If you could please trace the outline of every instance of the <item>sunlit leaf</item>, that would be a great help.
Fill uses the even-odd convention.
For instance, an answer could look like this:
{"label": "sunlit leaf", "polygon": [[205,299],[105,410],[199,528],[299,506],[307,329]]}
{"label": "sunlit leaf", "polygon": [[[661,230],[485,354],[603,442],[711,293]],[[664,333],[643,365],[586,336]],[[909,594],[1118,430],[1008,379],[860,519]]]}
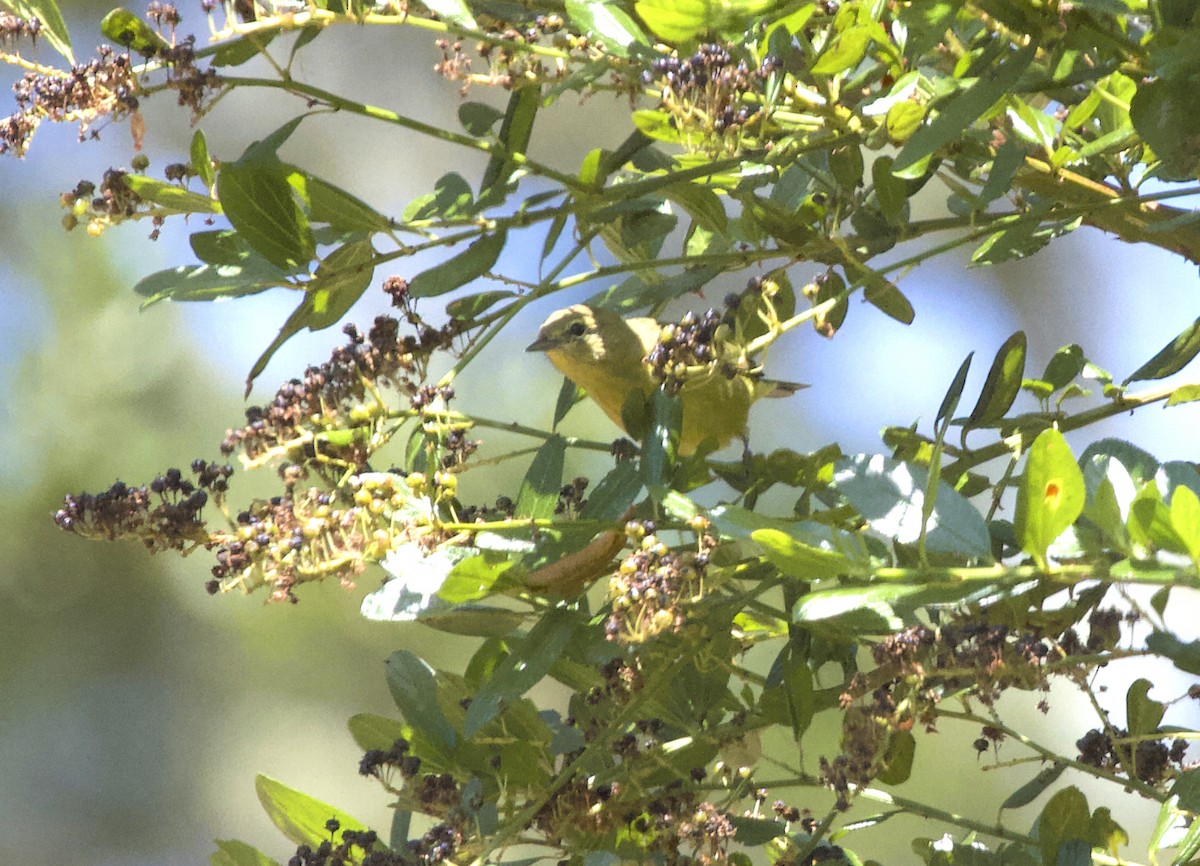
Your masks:
{"label": "sunlit leaf", "polygon": [[1047,548],[1072,524],[1082,511],[1086,496],[1083,476],[1063,436],[1058,430],[1051,428],[1040,433],[1029,450],[1026,465],[1018,489],[1014,529],[1020,547],[1044,567]]}
{"label": "sunlit leaf", "polygon": [[332,838],[327,823],[335,820],[339,827],[339,839],[342,831],[365,832],[367,827],[349,815],[314,798],[293,789],[269,777],[260,774],[256,777],[255,786],[259,800],[271,821],[294,844],[315,847]]}

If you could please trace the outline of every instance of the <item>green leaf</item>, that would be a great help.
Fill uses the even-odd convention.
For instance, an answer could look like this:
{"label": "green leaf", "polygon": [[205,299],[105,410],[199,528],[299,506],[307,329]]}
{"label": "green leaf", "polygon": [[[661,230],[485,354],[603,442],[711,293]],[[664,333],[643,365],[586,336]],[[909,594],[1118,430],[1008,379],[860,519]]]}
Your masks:
{"label": "green leaf", "polygon": [[1165,405],[1167,407],[1193,402],[1200,401],[1200,385],[1192,384],[1177,387],[1173,390]]}
{"label": "green leaf", "polygon": [[619,57],[628,57],[630,46],[635,44],[648,45],[649,41],[639,26],[617,3],[604,0],[567,0],[566,9],[568,16],[581,32],[596,39],[612,54]]}
{"label": "green leaf", "polygon": [[1038,838],[1043,864],[1057,864],[1060,846],[1070,841],[1088,842],[1090,835],[1090,814],[1086,798],[1078,788],[1071,786],[1056,793],[1045,806],[1038,820]]}
{"label": "green leaf", "polygon": [[337,324],[359,298],[370,284],[373,272],[374,250],[369,240],[360,240],[345,244],[332,252],[321,261],[312,280],[307,283],[305,305],[307,312],[304,324],[309,330],[316,331]]}
{"label": "green leaf", "polygon": [[411,730],[398,720],[371,713],[360,713],[351,717],[348,722],[348,728],[357,746],[364,751],[374,749],[389,750],[397,739],[406,739]]}
{"label": "green leaf", "polygon": [[479,27],[465,0],[423,0],[423,5],[436,14],[439,19],[463,29],[477,31]]}
{"label": "green leaf", "polygon": [[866,26],[853,26],[836,35],[830,47],[823,52],[810,70],[812,74],[831,76],[857,67],[864,57],[871,42],[871,32]]}
{"label": "green leaf", "polygon": [[1165,550],[1175,553],[1188,554],[1188,547],[1173,527],[1170,511],[1163,501],[1157,485],[1149,482],[1139,490],[1130,505],[1128,518],[1126,524],[1131,539],[1134,543],[1152,550]]}
{"label": "green leaf", "polygon": [[505,246],[506,232],[502,230],[478,239],[460,254],[423,272],[410,281],[409,294],[411,298],[430,297],[440,295],[461,287],[487,273],[495,264]]}
{"label": "green leaf", "polygon": [[551,429],[555,431],[571,409],[585,398],[585,392],[570,379],[564,376],[556,401]]}
{"label": "green leaf", "polygon": [[1165,713],[1165,706],[1161,703],[1148,698],[1148,693],[1154,684],[1146,678],[1139,678],[1129,686],[1126,696],[1126,725],[1131,737],[1139,737],[1156,733]]}
{"label": "green leaf", "polygon": [[416,655],[406,650],[392,652],[386,663],[386,678],[390,692],[405,721],[425,738],[443,760],[451,754],[458,742],[458,734],[443,714],[436,699],[437,683],[434,670]]}
{"label": "green leaf", "polygon": [[883,769],[876,775],[879,781],[889,785],[898,785],[907,781],[911,774],[913,761],[915,756],[916,740],[910,731],[893,731],[890,737],[883,758]]}
{"label": "green leaf", "polygon": [[524,86],[512,91],[498,138],[504,152],[494,153],[485,169],[480,188],[480,198],[495,190],[498,190],[508,183],[512,174],[519,166],[511,157],[515,155],[524,155],[529,145],[535,120],[541,104],[541,88],[534,86]]}
{"label": "green leaf", "polygon": [[930,123],[915,132],[896,158],[894,171],[900,172],[913,166],[945,145],[957,139],[1001,99],[1011,92],[1020,78],[1028,69],[1036,54],[1037,44],[1032,44],[1008,54],[999,64],[991,66],[988,74],[980,77],[972,84],[937,106],[937,113]]}
{"label": "green leaf", "polygon": [[935,417],[935,427],[940,427],[942,421],[946,418],[952,417],[956,410],[964,387],[974,353],[972,351],[961,364],[939,407],[938,411]]}
{"label": "green leaf", "polygon": [[1172,492],[1170,507],[1170,521],[1173,528],[1186,547],[1188,554],[1200,569],[1200,499],[1191,488],[1181,485]]}
{"label": "green leaf", "polygon": [[1083,477],[1062,434],[1053,427],[1042,432],[1030,447],[1025,469],[1019,484],[1014,523],[1014,531],[1019,545],[1041,568],[1046,566],[1046,553],[1049,547],[1076,519],[1082,511],[1086,496]]}
{"label": "green leaf", "polygon": [[1020,787],[1009,796],[1000,807],[1001,811],[1008,809],[1020,808],[1031,803],[1059,778],[1068,766],[1063,763],[1055,762],[1039,771],[1031,780]]}
{"label": "green leaf", "polygon": [[780,652],[771,668],[763,691],[760,707],[765,717],[770,721],[789,725],[797,743],[809,727],[817,709],[812,670],[808,667],[808,660],[788,643]]}
{"label": "green leaf", "polygon": [[212,55],[212,66],[217,67],[233,67],[241,65],[260,55],[278,34],[278,31],[261,31],[219,43]]}
{"label": "green leaf", "polygon": [[843,554],[807,544],[781,531],[770,528],[760,528],[751,533],[751,539],[761,547],[767,560],[787,575],[806,581],[812,581],[849,574],[853,570],[849,559]]}
{"label": "green leaf", "polygon": [[777,0],[637,0],[635,7],[638,17],[662,40],[669,43],[685,42],[707,31],[712,31],[734,38],[735,32],[740,35],[749,21],[773,10],[778,4]]}
{"label": "green leaf", "polygon": [[1195,813],[1200,813],[1200,769],[1193,768],[1183,772],[1175,778],[1170,793],[1178,798],[1178,808]]}
{"label": "green leaf", "polygon": [[927,107],[921,103],[908,100],[903,100],[895,103],[889,108],[885,117],[885,128],[889,139],[893,144],[900,145],[904,144],[916,133],[927,114]]}
{"label": "green leaf", "polygon": [[516,292],[509,290],[492,290],[457,298],[446,305],[446,313],[451,317],[457,319],[461,322],[473,322],[482,314],[499,302],[518,297]]}
{"label": "green leaf", "polygon": [[1086,360],[1082,348],[1077,343],[1062,347],[1058,350],[1047,365],[1043,374],[1042,379],[1050,384],[1056,390],[1064,387],[1082,373],[1086,365]]}
{"label": "green leaf", "polygon": [[652,489],[668,483],[677,459],[682,426],[683,402],[679,396],[669,394],[662,388],[657,388],[651,398],[651,422],[649,430],[644,438],[640,466],[642,479],[647,487]]}
{"label": "green leaf", "polygon": [[563,476],[566,441],[562,436],[553,436],[546,440],[536,454],[522,482],[515,506],[515,516],[522,518],[542,519],[553,517],[563,483]]}
{"label": "green leaf", "polygon": [[715,233],[725,233],[728,223],[728,217],[720,198],[709,188],[698,183],[677,183],[665,188],[662,192],[669,200],[683,207],[696,224]]}
{"label": "green leaf", "polygon": [[216,175],[208,148],[206,138],[202,130],[197,129],[193,135],[190,146],[189,155],[192,170],[208,189],[212,188]]}
{"label": "green leaf", "polygon": [[456,563],[437,592],[438,597],[451,604],[457,605],[483,598],[489,594],[494,583],[516,563],[510,560],[494,561],[486,555],[476,555],[462,560]]}
{"label": "green leaf", "polygon": [[1125,380],[1123,384],[1138,381],[1161,379],[1178,371],[1191,362],[1200,351],[1200,319],[1198,319]]}
{"label": "green leaf", "polygon": [[739,844],[747,846],[761,846],[774,839],[787,835],[785,825],[777,821],[771,820],[731,815],[729,819],[735,832],[734,836]]}
{"label": "green leaf", "polygon": [[490,676],[472,698],[464,719],[464,735],[470,739],[486,724],[494,718],[505,701],[512,701],[522,696],[548,673],[563,651],[583,627],[583,622],[572,610],[556,609],[544,615],[523,639],[515,644],[508,655],[495,667]]}
{"label": "green leaf", "polygon": [[287,181],[285,166],[274,155],[254,155],[229,163],[224,163],[217,177],[216,190],[223,210],[232,225],[247,243],[274,265],[285,270],[307,265],[315,254],[316,243],[312,230]]}
{"label": "green leaf", "polygon": [[580,518],[587,520],[614,520],[622,517],[640,496],[644,488],[638,468],[634,461],[625,460],[617,463],[601,480],[589,494],[586,502],[580,513]]}
{"label": "green leaf", "polygon": [[368,828],[348,814],[287,786],[276,780],[261,774],[256,777],[255,787],[259,800],[268,816],[279,830],[292,842],[298,845],[308,845],[313,848],[330,839],[332,835],[326,825],[331,819],[339,823],[339,834],[343,831],[365,832]]}
{"label": "green leaf", "polygon": [[404,210],[401,218],[406,222],[416,222],[428,220],[441,220],[470,215],[476,211],[476,202],[469,183],[459,173],[451,172],[442,176],[435,182],[433,192],[419,196],[412,200]]}
{"label": "green leaf", "polygon": [[876,200],[883,216],[889,224],[898,225],[902,222],[904,208],[908,201],[907,182],[892,173],[892,157],[880,156],[873,161],[871,170]]}
{"label": "green leaf", "polygon": [[278,862],[255,848],[243,842],[235,840],[214,840],[218,850],[210,856],[210,866],[279,866]]}
{"label": "green leaf", "polygon": [[[876,531],[902,544],[916,543],[920,536],[928,477],[927,469],[878,455],[859,455],[840,459],[835,464],[833,485]],[[973,505],[944,481],[939,481],[936,503],[927,523],[926,548],[929,552],[984,558],[990,557],[991,541],[984,518]]]}
{"label": "green leaf", "polygon": [[465,130],[471,135],[478,137],[482,137],[488,134],[498,121],[504,117],[504,113],[490,105],[479,102],[463,102],[458,109],[458,118]]}
{"label": "green leaf", "polygon": [[122,179],[127,187],[144,200],[181,213],[220,213],[219,204],[209,196],[192,192],[176,184],[139,175],[126,174]]}
{"label": "green leaf", "polygon": [[1025,149],[1013,140],[1007,140],[997,151],[988,174],[987,181],[977,195],[981,207],[1007,194],[1012,188],[1012,183],[1018,169],[1024,165]]}
{"label": "green leaf", "polygon": [[870,303],[886,315],[903,324],[911,324],[915,315],[915,311],[911,303],[894,282],[884,277],[873,269],[854,262],[847,262],[844,266],[850,279],[864,286],[864,299]]}
{"label": "green leaf", "polygon": [[100,24],[102,34],[108,39],[120,45],[147,57],[153,56],[170,47],[164,38],[144,20],[129,10],[118,7],[105,15]]}
{"label": "green leaf", "polygon": [[1147,649],[1170,660],[1181,671],[1195,675],[1200,675],[1200,640],[1194,640],[1187,643],[1182,642],[1174,635],[1168,632],[1156,631],[1147,637],[1146,644]]}
{"label": "green leaf", "polygon": [[245,266],[233,265],[214,266],[209,264],[181,266],[157,272],[142,279],[133,287],[136,293],[145,298],[142,309],[163,300],[182,302],[208,301],[252,295],[283,284],[285,276],[283,272],[263,260],[259,259]]}
{"label": "green leaf", "polygon": [[1011,335],[999,349],[993,361],[979,397],[967,420],[967,427],[976,427],[994,424],[1004,417],[1019,393],[1024,374],[1028,338],[1022,330]]}
{"label": "green leaf", "polygon": [[37,17],[42,26],[39,36],[45,39],[48,44],[65,58],[71,65],[75,65],[68,29],[55,0],[3,0],[2,4],[11,9],[14,15],[27,20]]}
{"label": "green leaf", "polygon": [[680,131],[668,113],[662,110],[641,109],[633,111],[630,118],[638,131],[649,139],[671,143],[678,143],[681,139]]}
{"label": "green leaf", "polygon": [[293,166],[286,165],[288,182],[308,204],[312,221],[326,223],[342,232],[376,232],[385,231],[392,227],[391,221],[361,200],[342,189]]}
{"label": "green leaf", "polygon": [[1130,104],[1129,116],[1138,134],[1162,162],[1157,173],[1168,180],[1193,179],[1200,161],[1200,114],[1195,109],[1195,85],[1189,76],[1178,79],[1169,78],[1140,83]]}

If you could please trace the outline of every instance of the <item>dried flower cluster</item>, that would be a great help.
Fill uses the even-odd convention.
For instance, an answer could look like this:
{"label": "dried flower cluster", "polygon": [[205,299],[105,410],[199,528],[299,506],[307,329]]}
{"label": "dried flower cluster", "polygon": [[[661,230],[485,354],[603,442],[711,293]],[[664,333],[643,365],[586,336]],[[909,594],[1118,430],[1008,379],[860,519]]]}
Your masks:
{"label": "dried flower cluster", "polygon": [[[453,320],[440,330],[422,324],[417,335],[399,336],[399,322],[390,316],[378,316],[365,337],[351,324],[343,329],[350,341],[334,350],[329,361],[307,368],[303,377],[284,384],[269,405],[249,407],[246,412],[247,425],[227,431],[221,452],[231,454],[239,448],[247,465],[255,465],[280,456],[294,463],[317,458],[318,454],[361,467],[369,455],[368,443],[359,435],[330,436],[325,433],[349,434],[355,429],[365,430],[387,413],[380,401],[379,387],[392,387],[408,395],[413,408],[423,408],[434,398],[448,399],[453,391],[432,392],[423,384],[426,362],[434,350],[448,348],[459,331]],[[361,426],[347,430],[347,420]],[[469,450],[464,440],[460,448]]]}
{"label": "dried flower cluster", "polygon": [[643,76],[643,84],[661,87],[661,108],[669,114],[674,125],[680,131],[684,146],[716,155],[734,155],[742,149],[744,135],[758,118],[767,79],[781,68],[779,59],[768,55],[756,69],[742,59],[735,60],[729,47],[716,44],[701,44],[691,58],[668,57],[656,59]]}
{"label": "dried flower cluster", "polygon": [[10,153],[23,156],[38,125],[44,120],[79,123],[81,142],[97,121],[109,116],[119,120],[137,110],[136,85],[130,57],[107,46],[100,46],[97,59],[73,67],[68,71],[52,70],[28,72],[12,86],[18,110],[0,123],[0,154]]}
{"label": "dried flower cluster", "polygon": [[41,20],[35,16],[24,18],[13,15],[6,11],[0,11],[0,44],[10,43],[27,37],[34,43],[41,30],[42,26]]}
{"label": "dried flower cluster", "polygon": [[[131,119],[135,144],[139,149],[144,130],[144,123],[139,112],[139,94],[144,92],[131,56],[107,45],[97,48],[97,58],[64,70],[42,67],[27,72],[13,86],[17,110],[0,123],[0,154],[24,155],[39,124],[45,121],[78,123],[80,140],[99,137],[95,125],[106,117],[116,121]],[[202,113],[209,94],[220,86],[219,77],[213,68],[200,68],[196,63],[194,35],[175,43],[174,30],[181,20],[174,5],[152,2],[146,14],[155,24],[169,32],[171,39],[155,46],[139,46],[141,53],[167,69],[165,87],[176,92],[178,105],[190,108],[194,119]],[[22,35],[35,37],[42,27],[37,19],[24,20],[5,14],[0,19],[0,42]]]}

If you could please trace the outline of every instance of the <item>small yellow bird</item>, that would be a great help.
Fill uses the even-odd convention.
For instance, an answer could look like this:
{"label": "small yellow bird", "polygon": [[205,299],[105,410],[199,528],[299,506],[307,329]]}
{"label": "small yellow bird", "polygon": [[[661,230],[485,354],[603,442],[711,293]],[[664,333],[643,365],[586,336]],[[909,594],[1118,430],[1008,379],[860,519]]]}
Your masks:
{"label": "small yellow bird", "polygon": [[[578,304],[553,312],[540,327],[538,337],[525,351],[543,351],[558,370],[588,394],[615,424],[627,433],[640,439],[639,432],[629,427],[645,414],[645,404],[659,385],[647,360],[655,350],[665,326],[648,317],[623,318],[612,311]],[[693,453],[707,441],[719,448],[746,432],[749,406],[762,397],[785,397],[806,386],[767,379],[746,372],[729,376],[715,369],[684,381],[681,388],[683,414],[678,453],[685,456]]]}

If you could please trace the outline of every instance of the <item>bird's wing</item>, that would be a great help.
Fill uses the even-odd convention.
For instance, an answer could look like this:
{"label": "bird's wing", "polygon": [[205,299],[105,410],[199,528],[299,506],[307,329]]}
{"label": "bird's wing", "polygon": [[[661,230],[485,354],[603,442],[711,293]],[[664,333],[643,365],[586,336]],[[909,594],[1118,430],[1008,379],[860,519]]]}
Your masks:
{"label": "bird's wing", "polygon": [[662,325],[653,318],[645,317],[636,317],[623,320],[637,336],[643,346],[643,355],[648,355],[655,345],[662,330]]}

